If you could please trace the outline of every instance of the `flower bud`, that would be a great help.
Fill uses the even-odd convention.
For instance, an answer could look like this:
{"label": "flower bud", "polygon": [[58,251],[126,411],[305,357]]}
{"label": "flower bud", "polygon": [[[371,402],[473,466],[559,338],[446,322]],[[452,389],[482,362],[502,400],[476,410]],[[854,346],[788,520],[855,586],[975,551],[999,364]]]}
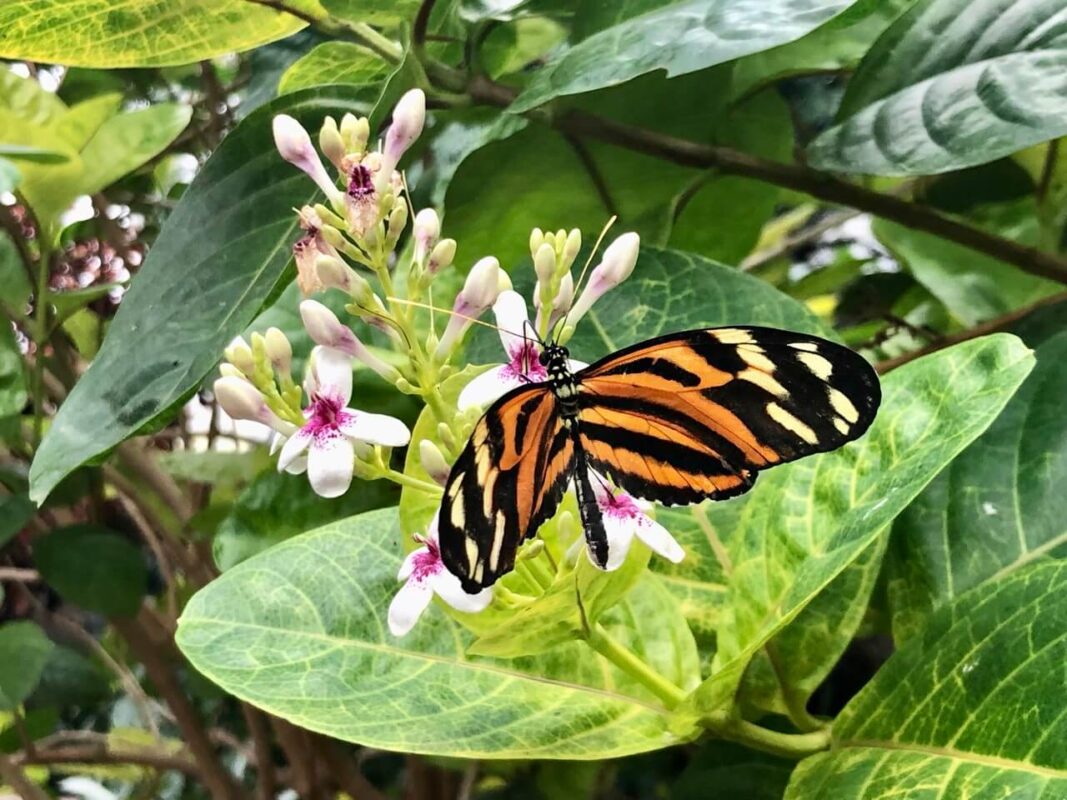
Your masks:
{"label": "flower bud", "polygon": [[534,256],[534,268],[538,279],[543,287],[551,286],[556,267],[556,254],[554,248],[547,243],[543,243],[537,250]]}
{"label": "flower bud", "polygon": [[264,337],[266,351],[269,359],[279,373],[288,374],[291,368],[292,350],[290,342],[281,330],[275,327],[270,327]]}
{"label": "flower bud", "polygon": [[320,346],[331,348],[358,359],[391,383],[395,382],[400,376],[396,369],[382,361],[371,353],[350,328],[342,324],[335,314],[323,304],[313,300],[305,300],[300,305],[300,313],[306,330],[313,341]]}
{"label": "flower bud", "polygon": [[350,273],[353,271],[338,257],[327,255],[319,255],[315,262],[315,270],[318,280],[322,287],[326,289],[333,288],[348,292],[351,285]]}
{"label": "flower bud", "polygon": [[225,376],[216,380],[213,388],[216,401],[229,416],[235,419],[248,419],[265,424],[284,434],[288,435],[295,431],[295,426],[280,419],[267,405],[263,396],[253,385],[243,378]]}
{"label": "flower bud", "polygon": [[500,268],[498,259],[490,256],[480,259],[472,268],[468,275],[463,288],[457,296],[453,308],[453,313],[435,352],[438,358],[443,358],[448,354],[470,326],[473,319],[479,316],[494,303],[500,292]]}
{"label": "flower bud", "polygon": [[408,214],[407,203],[402,202],[396,204],[390,213],[388,219],[388,228],[387,241],[391,244],[395,244],[406,225]]}
{"label": "flower bud", "polygon": [[336,122],[331,116],[327,116],[319,132],[319,146],[322,151],[335,167],[341,170],[341,163],[346,153],[345,146]]}
{"label": "flower bud", "polygon": [[247,342],[241,337],[237,337],[224,351],[224,355],[228,361],[244,374],[250,376],[254,373],[255,367],[254,357],[251,349]]}
{"label": "flower bud", "polygon": [[562,265],[565,269],[569,269],[574,262],[581,248],[581,244],[582,240],[580,231],[576,228],[571,230],[567,236],[563,249],[562,258]]}
{"label": "flower bud", "polygon": [[569,313],[569,324],[574,325],[585,314],[597,299],[627,278],[633,271],[638,256],[640,241],[638,234],[629,232],[621,235],[606,248],[601,261],[592,271],[588,283]]}
{"label": "flower bud", "polygon": [[555,312],[564,313],[570,309],[574,299],[574,281],[572,273],[569,270],[563,277],[560,282],[560,287],[553,305]]}
{"label": "flower bud", "polygon": [[531,233],[529,243],[531,257],[535,257],[536,253],[545,240],[544,234],[540,228],[534,228]]}
{"label": "flower bud", "polygon": [[432,250],[426,268],[428,273],[432,275],[451,265],[456,254],[457,244],[455,240],[450,238],[446,238],[437,243]]}
{"label": "flower bud", "polygon": [[347,245],[347,240],[340,230],[330,225],[323,225],[320,230],[320,234],[325,241],[331,246],[339,250],[345,249]]}
{"label": "flower bud", "polygon": [[392,123],[387,131],[383,154],[382,173],[386,174],[388,180],[400,159],[422,132],[425,120],[425,95],[421,89],[412,89],[403,95],[394,109]]}
{"label": "flower bud", "polygon": [[508,273],[501,268],[498,272],[498,294],[502,292],[512,290],[513,286],[511,279]]}
{"label": "flower bud", "polygon": [[362,153],[366,148],[370,133],[369,128],[369,122],[366,117],[357,117],[350,113],[346,113],[342,118],[340,130],[343,142],[348,153]]}
{"label": "flower bud", "polygon": [[423,264],[427,255],[437,242],[440,234],[440,223],[439,218],[435,210],[431,208],[424,208],[415,217],[413,230],[414,242],[414,255],[416,263]]}
{"label": "flower bud", "polygon": [[434,442],[428,439],[422,439],[419,445],[420,463],[432,479],[437,483],[443,486],[447,480],[450,472],[450,468],[440,450]]}
{"label": "flower bud", "polygon": [[219,366],[219,373],[224,377],[229,377],[244,378],[243,373],[235,366],[229,362],[222,362]]}
{"label": "flower bud", "polygon": [[273,118],[273,133],[277,149],[284,159],[308,174],[333,203],[339,203],[342,199],[342,194],[326,172],[307,132],[299,122],[291,116],[282,114]]}

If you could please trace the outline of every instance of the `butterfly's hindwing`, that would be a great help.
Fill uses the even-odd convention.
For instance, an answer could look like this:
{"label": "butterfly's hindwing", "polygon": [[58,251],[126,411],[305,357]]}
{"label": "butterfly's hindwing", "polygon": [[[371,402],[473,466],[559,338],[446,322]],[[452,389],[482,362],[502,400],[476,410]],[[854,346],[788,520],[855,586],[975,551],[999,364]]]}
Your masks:
{"label": "butterfly's hindwing", "polygon": [[561,425],[555,397],[546,385],[538,385],[514,390],[496,402],[477,423],[471,437],[452,469],[445,487],[439,519],[439,535],[443,562],[461,581],[470,593],[490,584],[513,568],[517,547],[555,513],[572,470],[573,445],[569,432]]}

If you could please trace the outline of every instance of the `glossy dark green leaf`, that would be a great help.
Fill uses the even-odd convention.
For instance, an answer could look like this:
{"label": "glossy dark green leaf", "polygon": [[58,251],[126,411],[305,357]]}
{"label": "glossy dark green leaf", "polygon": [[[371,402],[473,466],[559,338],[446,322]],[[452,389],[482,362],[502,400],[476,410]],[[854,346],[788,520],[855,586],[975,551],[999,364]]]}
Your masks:
{"label": "glossy dark green leaf", "polygon": [[17,493],[8,495],[0,495],[0,548],[16,535],[32,518],[35,512],[34,504],[30,500],[26,493]]}
{"label": "glossy dark green leaf", "polygon": [[0,624],[0,711],[13,711],[30,695],[37,683],[44,667],[54,646],[35,623],[27,621]]}
{"label": "glossy dark green leaf", "polygon": [[147,590],[148,573],[144,557],[139,548],[123,537],[106,529],[88,525],[78,525],[54,531],[34,541],[34,561],[45,580],[66,600],[85,609],[108,615],[130,616],[136,613]]}
{"label": "glossy dark green leaf", "polygon": [[38,684],[27,702],[27,707],[38,708],[52,706],[69,710],[102,702],[112,694],[111,684],[114,679],[112,675],[100,665],[90,660],[76,650],[60,645],[52,650],[42,670]]}
{"label": "glossy dark green leaf", "polygon": [[621,9],[619,22],[598,30],[540,69],[510,109],[516,112],[526,111],[556,97],[586,92],[621,83],[646,73],[662,69],[671,77],[697,71],[797,39],[815,29],[851,5],[856,0],[765,0],[758,2],[683,0],[679,2],[644,3],[638,6],[643,13],[630,17]]}
{"label": "glossy dark green leaf", "polygon": [[281,159],[275,151],[269,121],[277,113],[290,113],[316,128],[326,114],[340,115],[359,95],[352,87],[334,86],[286,95],[246,118],[211,157],[171,215],[110,326],[108,335],[95,361],[62,406],[42,444],[31,468],[32,496],[39,503],[65,474],[168,414],[197,388],[218,360],[223,348],[255,318],[283,275],[298,228],[292,208],[317,197],[317,190],[304,174]]}
{"label": "glossy dark green leaf", "polygon": [[1041,559],[1067,557],[1067,496],[1062,489],[1067,478],[1067,420],[1062,413],[1067,381],[1063,366],[1067,361],[1067,311],[1058,305],[1028,320],[1015,329],[1034,350],[1037,360],[1034,370],[991,427],[951,463],[896,521],[888,561],[888,587],[895,639],[902,641],[918,634],[928,614],[971,588],[996,577],[1009,574]]}
{"label": "glossy dark green leaf", "polygon": [[[971,326],[1026,306],[1063,289],[1062,284],[1026,273],[989,255],[972,251],[938,237],[916,231],[899,224],[878,220],[873,227],[877,238],[905,264],[917,281],[928,289],[964,325]],[[1035,202],[1028,198],[1017,202],[987,207],[974,215],[974,221],[985,229],[1035,247],[1039,236]]]}
{"label": "glossy dark green leaf", "polygon": [[923,633],[903,646],[833,723],[833,750],[800,763],[786,796],[792,800],[827,797],[849,800],[909,797],[949,800],[972,797],[996,797],[1050,800],[1067,796],[1067,721],[1063,701],[1063,667],[1067,660],[1067,564],[1050,564],[1034,567],[962,596],[934,616]]}
{"label": "glossy dark green leaf", "polygon": [[[432,606],[410,635],[397,640],[384,624],[387,607],[396,589],[401,547],[395,508],[363,514],[293,539],[237,566],[194,596],[179,621],[178,645],[197,669],[234,695],[310,729],[378,748],[476,758],[604,758],[656,749],[695,735],[692,727],[671,730],[666,715],[642,688],[576,642],[554,650],[550,657],[503,661],[464,656],[471,635]],[[657,664],[672,663],[674,646],[654,619],[645,617],[626,629],[612,628],[630,646],[654,655]]]}
{"label": "glossy dark green leaf", "polygon": [[[812,691],[846,645],[855,611],[851,603],[811,606],[828,588],[841,591],[835,581],[871,548],[886,527],[955,455],[987,428],[1032,368],[1033,356],[1016,337],[1000,334],[970,341],[917,360],[889,373],[882,382],[883,402],[872,427],[863,438],[840,449],[776,468],[763,475],[746,502],[738,524],[743,533],[731,549],[730,593],[718,632],[718,649],[712,674],[694,695],[693,704],[704,710],[720,708],[731,702],[753,657],[773,639],[789,657],[781,662],[784,682],[803,698]],[[811,607],[821,612],[804,620],[802,614]]]}
{"label": "glossy dark green leaf", "polygon": [[1067,85],[1067,11],[1061,0],[1023,0],[1007,3],[996,0],[920,0],[885,32],[867,54],[849,85],[842,109],[842,123],[821,135],[808,149],[810,163],[820,169],[888,175],[925,175],[988,162],[1035,144],[1067,134],[1067,119],[1060,108]]}

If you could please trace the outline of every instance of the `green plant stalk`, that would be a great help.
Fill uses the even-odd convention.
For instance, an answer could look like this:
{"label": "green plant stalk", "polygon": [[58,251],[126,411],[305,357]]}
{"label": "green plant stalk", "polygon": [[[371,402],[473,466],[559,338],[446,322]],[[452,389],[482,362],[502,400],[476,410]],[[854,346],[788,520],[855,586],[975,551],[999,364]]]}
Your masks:
{"label": "green plant stalk", "polygon": [[599,622],[589,627],[585,640],[594,650],[622,671],[644,686],[663,702],[668,709],[673,709],[685,699],[686,693],[679,687],[658,674],[651,666],[632,651],[611,637]]}
{"label": "green plant stalk", "polygon": [[719,736],[767,753],[791,759],[798,760],[828,749],[831,744],[831,731],[829,727],[811,732],[798,734],[784,733],[768,729],[742,719],[730,716],[729,712],[724,711],[701,719],[701,723],[707,730]]}
{"label": "green plant stalk", "polygon": [[51,244],[49,236],[39,229],[38,234],[38,243],[39,247],[36,291],[34,313],[34,340],[36,347],[32,384],[34,411],[33,445],[35,452],[42,438],[44,415],[44,349],[50,337],[48,318],[48,283],[50,274]]}

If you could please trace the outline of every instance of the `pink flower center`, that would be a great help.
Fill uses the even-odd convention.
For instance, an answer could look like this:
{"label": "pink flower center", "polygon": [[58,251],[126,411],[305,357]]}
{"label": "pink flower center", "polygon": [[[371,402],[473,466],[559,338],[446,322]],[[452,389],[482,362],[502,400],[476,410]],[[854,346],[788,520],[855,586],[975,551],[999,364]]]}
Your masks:
{"label": "pink flower center", "polygon": [[631,496],[625,493],[615,494],[609,490],[598,493],[598,504],[604,514],[623,519],[640,519],[644,514]]}
{"label": "pink flower center", "polygon": [[540,352],[534,342],[525,342],[513,348],[509,354],[510,358],[508,365],[511,372],[516,376],[522,376],[533,382],[541,382],[547,380],[548,376],[547,371],[541,364],[538,357]]}
{"label": "pink flower center", "polygon": [[415,552],[412,558],[413,569],[412,578],[417,581],[421,581],[439,573],[443,569],[443,565],[438,546],[432,540],[416,534],[414,538],[424,546]]}
{"label": "pink flower center", "polygon": [[374,188],[370,170],[365,166],[361,164],[357,164],[352,168],[347,189],[348,195],[353,198],[360,199],[366,197],[374,193]]}
{"label": "pink flower center", "polygon": [[303,430],[317,439],[331,438],[340,434],[340,427],[352,419],[352,414],[345,410],[342,400],[339,396],[315,394],[312,398],[311,404],[304,412],[309,416]]}

